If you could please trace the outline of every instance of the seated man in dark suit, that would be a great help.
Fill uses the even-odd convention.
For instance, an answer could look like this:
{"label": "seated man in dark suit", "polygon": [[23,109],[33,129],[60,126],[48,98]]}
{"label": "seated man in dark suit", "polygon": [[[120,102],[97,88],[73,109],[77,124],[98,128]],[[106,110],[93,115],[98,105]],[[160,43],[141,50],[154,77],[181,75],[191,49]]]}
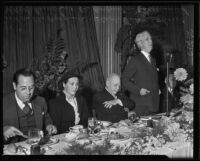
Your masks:
{"label": "seated man in dark suit", "polygon": [[123,94],[119,92],[121,84],[120,78],[119,75],[112,73],[114,74],[109,75],[106,81],[106,86],[104,90],[95,94],[93,98],[93,107],[94,107],[97,119],[104,121],[109,121],[113,123],[123,120],[128,118],[128,111],[133,109],[135,106],[134,102],[132,101]]}
{"label": "seated man in dark suit", "polygon": [[[171,71],[168,78],[169,78],[168,81],[168,87],[167,84],[167,78],[165,78],[165,82],[166,86],[162,89],[161,100],[161,105],[160,112],[166,112],[167,110],[167,100],[168,102],[168,111],[172,111],[171,110],[176,108],[177,109],[181,107],[181,104],[179,102],[180,97],[180,93],[179,88],[177,84],[173,74],[173,70],[171,68]],[[168,100],[167,97],[167,90],[168,92]]]}
{"label": "seated man in dark suit", "polygon": [[17,71],[16,71],[13,77],[13,85],[15,92],[12,93],[4,97],[3,98],[3,132],[5,144],[6,143],[22,141],[24,140],[23,135],[27,135],[29,129],[32,128],[37,128],[41,130],[46,130],[50,134],[57,133],[57,131],[56,127],[52,124],[52,120],[47,112],[47,106],[45,101],[44,98],[38,96],[34,96],[35,82],[34,77],[34,73],[28,69],[24,68]]}

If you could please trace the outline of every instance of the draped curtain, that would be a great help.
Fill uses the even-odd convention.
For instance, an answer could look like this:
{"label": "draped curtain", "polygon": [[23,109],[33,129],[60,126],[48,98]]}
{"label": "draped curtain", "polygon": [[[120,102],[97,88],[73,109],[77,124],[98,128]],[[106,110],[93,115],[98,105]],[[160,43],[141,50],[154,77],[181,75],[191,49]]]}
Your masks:
{"label": "draped curtain", "polygon": [[95,6],[93,7],[94,11],[94,15],[96,27],[100,56],[101,64],[104,76],[105,79],[109,74],[114,72],[120,74],[121,70],[120,68],[121,58],[120,53],[117,53],[114,49],[114,45],[117,38],[117,34],[121,26],[122,22],[122,11],[121,6]]}
{"label": "draped curtain", "polygon": [[82,7],[74,6],[72,7],[60,7],[60,13],[62,13],[62,16],[61,20],[62,24],[65,28],[64,32],[67,44],[66,48],[68,53],[70,54],[69,59],[69,60],[71,64],[75,64],[78,62],[86,60],[90,60],[92,62],[98,62],[98,65],[94,67],[89,69],[85,74],[84,77],[84,81],[86,85],[94,90],[101,90],[104,86],[104,81],[100,61],[98,44],[96,36],[96,31],[95,27],[93,11],[92,7],[86,7],[88,6]]}
{"label": "draped curtain", "polygon": [[95,61],[99,63],[96,67],[91,68],[88,72],[85,73],[84,77],[88,77],[86,81],[91,88],[97,90],[104,86],[103,74],[102,73],[99,61],[98,48],[96,37],[94,21],[93,15],[93,11],[91,7],[87,7],[84,10],[84,7],[56,6],[8,6],[4,8],[3,44],[3,55],[8,64],[8,66],[3,73],[3,94],[11,93],[12,89],[12,76],[16,70],[22,67],[28,66],[34,58],[42,58],[46,53],[46,43],[50,37],[54,37],[58,29],[63,28],[62,36],[66,42],[66,48],[69,55],[68,60],[70,64],[76,63],[77,61],[81,61],[88,60]]}
{"label": "draped curtain", "polygon": [[16,70],[23,67],[28,66],[35,57],[42,57],[45,53],[45,47],[47,40],[51,34],[56,32],[56,25],[59,23],[56,23],[56,14],[53,14],[52,11],[56,12],[56,7],[35,7],[27,6],[29,7],[23,6],[12,6],[8,7],[5,7],[4,14],[3,38],[3,54],[8,64],[8,66],[3,74],[3,94],[11,93],[13,89],[12,86],[12,76]]}
{"label": "draped curtain", "polygon": [[165,32],[165,38],[168,43],[169,44],[171,45],[174,51],[173,55],[174,61],[175,66],[184,66],[188,64],[187,50],[185,40],[184,26],[183,21],[183,17],[181,9],[181,5],[170,5],[168,6],[160,6],[160,10],[162,10],[161,14],[160,16],[162,20],[166,21],[167,25]]}
{"label": "draped curtain", "polygon": [[182,5],[181,9],[182,9],[183,16],[184,32],[186,36],[186,40],[188,40],[186,44],[187,46],[187,54],[188,60],[190,65],[193,66],[193,53],[194,55],[193,51],[194,35],[194,5]]}

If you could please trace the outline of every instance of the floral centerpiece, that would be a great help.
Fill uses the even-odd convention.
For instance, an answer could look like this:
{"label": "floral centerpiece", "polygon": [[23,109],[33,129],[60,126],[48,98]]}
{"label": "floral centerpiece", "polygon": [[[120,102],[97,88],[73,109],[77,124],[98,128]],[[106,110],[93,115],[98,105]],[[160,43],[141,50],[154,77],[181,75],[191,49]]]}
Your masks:
{"label": "floral centerpiece", "polygon": [[181,110],[182,111],[182,115],[179,115],[177,118],[177,122],[182,123],[184,126],[181,127],[186,131],[189,136],[189,139],[192,140],[193,140],[193,107],[194,97],[193,99],[194,89],[193,78],[188,78],[188,74],[186,70],[183,68],[179,68],[174,71],[175,80],[176,79],[177,81],[181,81],[183,84],[184,85],[180,87],[181,93],[182,96],[181,96],[180,100],[183,106]]}

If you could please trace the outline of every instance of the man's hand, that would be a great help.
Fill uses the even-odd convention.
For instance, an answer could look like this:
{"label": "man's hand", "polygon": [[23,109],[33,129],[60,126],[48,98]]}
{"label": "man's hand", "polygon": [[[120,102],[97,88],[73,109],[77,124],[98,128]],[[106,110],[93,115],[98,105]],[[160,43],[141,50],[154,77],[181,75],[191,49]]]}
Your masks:
{"label": "man's hand", "polygon": [[4,126],[3,129],[3,133],[5,140],[6,140],[17,135],[23,135],[23,133],[19,130],[16,128],[12,126]]}
{"label": "man's hand", "polygon": [[130,117],[134,115],[135,117],[136,115],[137,114],[133,111],[129,111],[131,112],[128,112],[128,117]]}
{"label": "man's hand", "polygon": [[57,133],[57,129],[53,124],[52,126],[51,124],[47,126],[46,129],[49,135],[56,134]]}
{"label": "man's hand", "polygon": [[143,96],[148,94],[149,92],[150,94],[150,91],[146,89],[142,88],[140,90],[140,95]]}
{"label": "man's hand", "polygon": [[104,104],[104,107],[109,108],[110,108],[114,105],[120,104],[118,105],[122,106],[123,106],[123,105],[120,99],[115,99],[110,101],[106,101],[102,104]]}

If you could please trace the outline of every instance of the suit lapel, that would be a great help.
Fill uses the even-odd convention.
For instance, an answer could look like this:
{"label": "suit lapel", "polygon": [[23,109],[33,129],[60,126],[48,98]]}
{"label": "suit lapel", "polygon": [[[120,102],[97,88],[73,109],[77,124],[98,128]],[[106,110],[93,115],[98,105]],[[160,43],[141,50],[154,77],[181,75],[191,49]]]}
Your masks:
{"label": "suit lapel", "polygon": [[34,113],[36,126],[37,128],[42,129],[43,117],[44,111],[42,111],[41,107],[34,102],[36,101],[32,101],[32,105]]}
{"label": "suit lapel", "polygon": [[[139,58],[142,62],[144,65],[144,66],[148,66],[146,67],[150,68],[152,67],[152,65],[142,53],[140,51],[140,57]],[[151,60],[152,60],[152,59],[151,58]]]}
{"label": "suit lapel", "polygon": [[154,71],[156,67],[156,63],[154,58],[152,56],[151,59],[151,64],[144,55],[140,52],[140,59],[145,65],[145,66],[149,67],[147,68],[152,70],[150,71]]}
{"label": "suit lapel", "polygon": [[11,116],[7,116],[9,117],[12,117],[13,121],[13,122],[17,128],[19,128],[19,124],[17,108],[19,108],[17,102],[15,98],[15,94],[12,95],[11,106],[9,107],[13,107],[13,110],[10,111],[13,111]]}

